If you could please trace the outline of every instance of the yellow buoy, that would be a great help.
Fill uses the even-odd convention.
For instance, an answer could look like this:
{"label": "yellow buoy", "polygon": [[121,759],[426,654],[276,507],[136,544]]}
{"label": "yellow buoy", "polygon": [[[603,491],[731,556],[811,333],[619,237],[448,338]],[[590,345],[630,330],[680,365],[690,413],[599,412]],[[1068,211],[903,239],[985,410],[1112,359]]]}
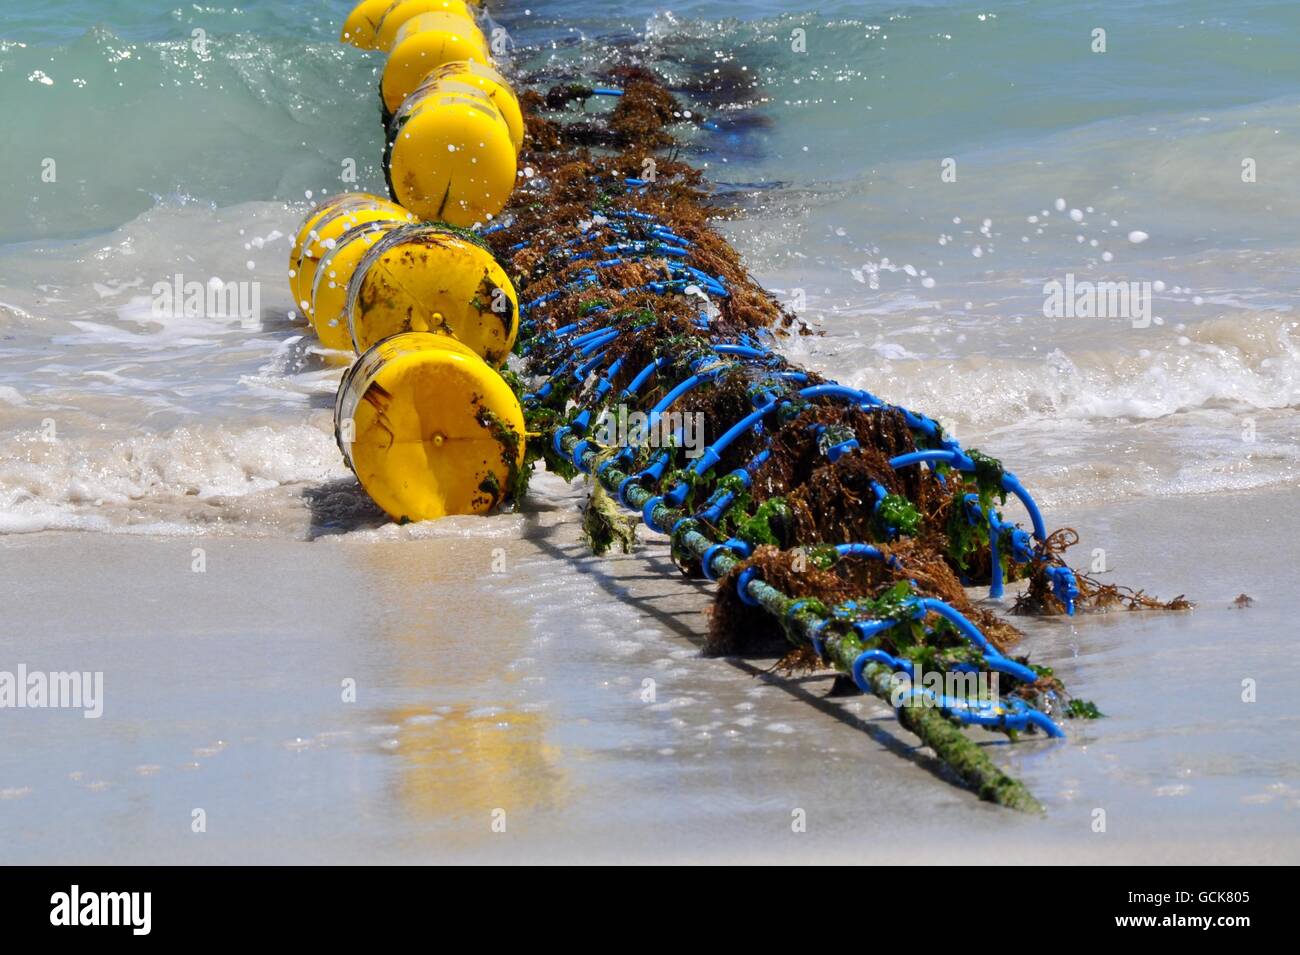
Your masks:
{"label": "yellow buoy", "polygon": [[340,32],[340,41],[367,50],[377,49],[376,37],[379,25],[384,15],[393,4],[393,0],[361,0],[354,8],[345,20]]}
{"label": "yellow buoy", "polygon": [[522,111],[515,93],[505,78],[492,66],[467,59],[444,64],[425,77],[418,88],[404,100],[389,127],[391,139],[410,113],[423,102],[438,95],[463,89],[464,84],[481,90],[498,110],[506,124],[516,152],[521,148],[525,129]]}
{"label": "yellow buoy", "polygon": [[295,303],[299,303],[305,297],[299,294],[297,278],[297,269],[303,248],[316,225],[330,212],[339,208],[358,208],[368,203],[378,203],[387,201],[377,196],[361,193],[342,193],[322,202],[311,209],[298,230],[290,250],[289,261],[289,279]]}
{"label": "yellow buoy", "polygon": [[448,13],[424,13],[407,20],[398,32],[382,74],[380,86],[383,105],[389,116],[397,110],[406,96],[413,92],[430,72],[449,62],[467,60],[489,63],[490,59],[487,42],[480,30],[469,17]]}
{"label": "yellow buoy", "polygon": [[348,230],[364,223],[382,221],[408,224],[415,218],[411,213],[394,203],[368,196],[367,201],[355,203],[341,203],[326,211],[306,232],[298,254],[290,263],[290,285],[297,305],[309,318],[312,311],[311,294],[317,267],[320,261],[337,243]]}
{"label": "yellow buoy", "polygon": [[391,49],[396,41],[398,32],[411,19],[426,13],[448,13],[457,15],[473,21],[473,14],[468,3],[463,0],[388,0],[387,7],[380,16],[376,32],[375,48],[387,51]]}
{"label": "yellow buoy", "polygon": [[382,236],[401,225],[396,220],[370,222],[355,226],[344,233],[322,259],[315,271],[308,315],[310,321],[321,343],[329,349],[352,352],[353,346],[346,319],[347,285],[364,255]]}
{"label": "yellow buoy", "polygon": [[336,438],[346,460],[373,501],[398,522],[436,519],[450,514],[484,514],[494,509],[510,491],[525,457],[524,425],[520,402],[505,381],[466,346],[446,336],[410,332],[390,338],[370,348],[344,375],[335,405]]}
{"label": "yellow buoy", "polygon": [[392,139],[388,171],[394,194],[400,203],[422,219],[443,221],[466,228],[485,224],[502,211],[514,186],[517,173],[517,156],[508,128],[498,109],[481,90],[466,88],[456,92],[441,92],[426,99],[406,117]]}
{"label": "yellow buoy", "polygon": [[509,278],[490,252],[469,238],[443,226],[422,223],[391,230],[372,245],[355,268],[347,288],[346,322],[354,349],[359,353],[381,340],[405,331],[435,332],[453,336],[494,367],[500,367],[510,355],[518,328],[517,294]]}

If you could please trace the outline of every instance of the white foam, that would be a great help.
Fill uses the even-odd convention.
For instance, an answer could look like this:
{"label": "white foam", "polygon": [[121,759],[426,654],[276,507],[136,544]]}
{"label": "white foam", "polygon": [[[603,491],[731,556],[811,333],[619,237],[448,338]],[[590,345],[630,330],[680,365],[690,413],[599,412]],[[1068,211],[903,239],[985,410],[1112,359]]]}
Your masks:
{"label": "white foam", "polygon": [[[246,427],[200,424],[160,433],[142,433],[108,441],[93,434],[47,441],[39,430],[21,432],[14,438],[11,452],[0,460],[0,532],[15,533],[55,529],[69,529],[156,534],[189,533],[221,523],[230,510],[229,520],[238,525],[249,508],[230,509],[231,503],[297,485],[312,486],[349,477],[330,434],[321,428],[304,423],[293,426],[263,425]],[[196,508],[206,511],[201,519],[194,516]],[[288,505],[302,509],[301,501]]]}

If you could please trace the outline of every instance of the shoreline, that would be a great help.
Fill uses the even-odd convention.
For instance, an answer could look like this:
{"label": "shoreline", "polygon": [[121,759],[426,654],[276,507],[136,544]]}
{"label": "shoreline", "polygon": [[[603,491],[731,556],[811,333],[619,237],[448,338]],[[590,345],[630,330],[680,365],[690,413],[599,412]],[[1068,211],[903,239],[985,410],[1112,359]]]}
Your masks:
{"label": "shoreline", "polygon": [[[1042,821],[998,810],[948,782],[878,700],[827,697],[829,675],[784,679],[764,673],[773,661],[699,658],[711,585],[681,579],[658,538],[608,560],[583,556],[577,515],[584,491],[547,476],[504,535],[493,521],[456,520],[425,539],[383,539],[382,531],[298,541],[207,537],[205,573],[192,572],[192,541],[64,532],[0,538],[19,599],[1,650],[5,659],[45,669],[104,670],[104,716],[91,722],[63,710],[4,712],[10,744],[0,759],[1,830],[14,861],[457,860],[538,861],[565,856],[617,861],[945,859],[987,852],[1024,861],[1294,861],[1300,858],[1300,705],[1286,696],[1298,676],[1285,633],[1291,592],[1285,571],[1253,556],[1293,547],[1299,525],[1289,491],[1193,499],[1197,524],[1213,529],[1235,514],[1243,535],[1205,534],[1202,554],[1160,546],[1187,537],[1187,502],[1151,499],[1049,515],[1085,534],[1079,550],[1105,542],[1118,580],[1169,597],[1184,589],[1199,607],[1190,613],[1117,613],[1070,620],[1017,618],[1033,661],[1055,666],[1070,687],[1109,715],[1093,724],[1071,721],[1063,743],[990,741],[996,760],[1021,778],[1048,808]],[[1242,668],[1261,675],[1254,709],[1235,701]],[[1107,808],[1110,836],[1091,832],[1092,809]],[[66,600],[69,576],[88,568],[77,601]],[[206,809],[207,833],[189,831],[194,808]],[[357,702],[340,702],[341,680],[355,679]],[[507,833],[491,831],[491,811],[506,809]],[[807,833],[790,832],[793,810],[807,812]],[[1230,598],[1245,590],[1256,605],[1234,610]]]}

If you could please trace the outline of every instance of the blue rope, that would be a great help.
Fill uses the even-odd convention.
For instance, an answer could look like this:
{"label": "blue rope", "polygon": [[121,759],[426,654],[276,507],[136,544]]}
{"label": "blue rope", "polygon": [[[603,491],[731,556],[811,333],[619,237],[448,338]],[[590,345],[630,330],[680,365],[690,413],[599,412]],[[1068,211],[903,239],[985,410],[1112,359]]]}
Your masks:
{"label": "blue rope", "polygon": [[[706,367],[708,357],[695,357],[682,379],[668,383],[647,416],[651,427],[686,393],[746,364],[764,373],[751,391],[756,407],[714,440],[686,470],[693,478],[680,481],[663,495],[651,495],[640,508],[646,526],[677,540],[720,522],[741,491],[751,487],[753,471],[770,457],[771,432],[765,421],[815,399],[845,401],[865,411],[897,411],[922,447],[889,460],[895,471],[915,465],[947,466],[967,474],[976,471],[976,462],[929,417],[883,401],[866,391],[833,383],[806,385],[805,373],[781,370],[785,360],[750,333],[709,344],[711,355],[727,360]],[[667,295],[694,287],[713,300],[729,296],[725,280],[683,263],[692,245],[645,212],[616,210],[593,216],[592,225],[563,244],[562,257],[575,261],[595,258],[593,250],[570,251],[572,246],[606,234],[614,238],[599,247],[598,269],[654,257],[666,277],[627,289],[603,289],[607,294],[623,296],[638,290]],[[608,350],[622,331],[604,326],[591,328],[608,306],[594,304],[578,321],[533,336],[525,351],[551,348],[559,360],[546,383],[523,399],[535,406],[556,393],[554,381],[567,376],[581,385],[609,358]],[[986,515],[975,494],[963,498],[967,522],[988,526],[992,564],[990,596],[1001,597],[1004,589],[1001,558],[1004,541],[1010,560],[1023,565],[1038,557],[1033,540],[1046,541],[1043,519],[1035,502],[1013,473],[1003,472],[1000,489],[1021,501],[1033,525],[1033,538],[991,508]],[[1051,719],[1016,698],[999,705],[961,699],[913,687],[904,699],[939,706],[961,722],[1012,730],[1034,726],[1055,737],[1063,734]],[[1030,684],[1038,678],[1032,669],[1007,658],[958,610],[935,598],[913,597],[905,604],[913,620],[932,613],[947,621],[979,653],[987,669]],[[694,479],[709,475],[731,445],[751,431],[765,438],[745,466],[734,469],[696,513],[681,517],[667,531],[657,523],[656,512],[682,508]],[[570,435],[580,437],[566,456],[582,471],[589,471],[597,447],[585,436],[593,423],[594,409],[611,394],[623,360],[619,357],[600,375],[583,408],[552,435],[552,446],[560,455]],[[673,459],[681,430],[643,469],[623,477],[616,489],[620,502],[631,508],[630,491],[661,481]],[[715,539],[703,552],[700,569],[708,580],[718,579],[718,569],[750,557],[752,545],[736,537]],[[583,268],[563,286],[520,304],[521,317],[570,294],[602,286],[596,268]],[[872,647],[858,656],[851,669],[854,682],[868,693],[864,669],[873,662],[912,675],[912,664]],[[674,359],[664,354],[643,366],[618,395],[629,402]],[[1072,614],[1078,585],[1068,567],[1047,567],[1055,591]],[[736,594],[746,605],[761,606],[750,585],[762,579],[752,564],[736,575]],[[636,457],[631,445],[603,458],[596,470],[602,478],[611,467],[621,474]],[[852,627],[864,641],[882,635],[902,620],[855,620]],[[885,560],[884,552],[869,543],[837,544],[837,556]],[[830,462],[860,449],[859,441],[851,437],[822,448]],[[824,657],[826,618],[807,630],[814,650]],[[879,482],[871,482],[873,514],[889,493]],[[795,600],[786,611],[788,621],[808,606],[808,600]],[[644,188],[644,180],[626,180],[630,189]],[[536,332],[536,319],[528,318],[522,324]],[[708,316],[701,314],[698,324],[708,330]],[[851,604],[836,609],[851,613]]]}

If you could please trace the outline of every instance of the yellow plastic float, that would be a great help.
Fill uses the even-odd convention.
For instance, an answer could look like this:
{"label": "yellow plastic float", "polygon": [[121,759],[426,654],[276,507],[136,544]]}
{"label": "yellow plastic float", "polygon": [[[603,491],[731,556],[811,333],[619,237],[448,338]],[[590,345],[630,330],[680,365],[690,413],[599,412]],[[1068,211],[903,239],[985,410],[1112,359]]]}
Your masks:
{"label": "yellow plastic float", "polygon": [[348,283],[366,252],[389,231],[401,226],[396,221],[374,221],[349,228],[321,260],[315,272],[308,317],[321,343],[329,349],[352,352],[353,344],[346,320],[347,291]]}
{"label": "yellow plastic float", "polygon": [[295,303],[300,302],[303,298],[298,289],[297,270],[303,249],[312,231],[321,220],[332,211],[342,207],[348,208],[357,207],[366,202],[381,202],[386,201],[377,196],[359,193],[345,193],[333,197],[313,207],[305,218],[296,235],[290,250],[289,261],[289,281]]}
{"label": "yellow plastic float", "polygon": [[340,32],[340,41],[363,49],[372,50],[378,48],[376,40],[379,25],[384,15],[393,4],[393,0],[361,0],[345,20]]}
{"label": "yellow plastic float", "polygon": [[301,228],[290,251],[289,280],[295,303],[309,318],[312,310],[311,296],[316,268],[320,261],[349,229],[367,222],[383,221],[405,223],[413,221],[415,216],[399,205],[369,194],[355,193],[335,197],[311,212]]}
{"label": "yellow plastic float", "polygon": [[470,5],[463,0],[389,0],[387,8],[381,16],[376,29],[375,49],[388,51],[392,49],[403,26],[413,18],[428,13],[444,13],[456,15],[473,22],[474,14]]}
{"label": "yellow plastic float", "polygon": [[486,224],[503,209],[516,182],[517,156],[510,131],[499,110],[482,90],[458,83],[456,90],[437,89],[423,99],[410,113],[393,136],[388,171],[394,195],[402,205],[423,219],[439,220],[465,228]]}
{"label": "yellow plastic float", "polygon": [[346,324],[354,348],[359,354],[381,340],[403,332],[435,332],[454,337],[495,368],[507,360],[518,330],[517,293],[505,272],[490,252],[465,235],[439,225],[422,223],[391,230],[368,249],[355,268],[347,289]]}
{"label": "yellow plastic float", "polygon": [[466,60],[491,63],[487,40],[469,17],[448,13],[426,13],[410,18],[399,30],[381,77],[380,89],[384,108],[389,116],[397,110],[406,96],[415,91],[430,72],[450,62]]}
{"label": "yellow plastic float", "polygon": [[[336,437],[345,459],[373,500],[398,522],[428,520],[454,514],[486,514],[508,496],[524,462],[525,426],[518,398],[495,369],[507,359],[518,331],[518,294],[488,249],[455,228],[485,223],[502,210],[513,186],[525,126],[515,93],[491,64],[488,45],[465,0],[363,0],[347,19],[340,38],[361,48],[391,51],[379,86],[386,114],[402,111],[390,126],[388,169],[396,196],[406,209],[374,196],[337,197],[308,216],[291,250],[290,277],[295,296],[327,347],[363,352],[343,377],[335,404]],[[450,225],[412,224],[415,215],[442,220]],[[419,89],[405,109],[402,101]]]}
{"label": "yellow plastic float", "polygon": [[373,501],[398,522],[429,520],[453,514],[485,514],[497,506],[509,491],[525,456],[524,423],[519,401],[504,380],[466,346],[446,336],[408,332],[373,345],[344,375],[335,405],[336,438],[346,460]]}
{"label": "yellow plastic float", "polygon": [[390,129],[393,134],[415,109],[431,97],[463,89],[465,84],[483,92],[496,108],[507,125],[512,143],[517,154],[522,145],[525,128],[522,111],[515,93],[505,78],[493,66],[473,60],[448,62],[427,75],[416,90],[405,99],[395,114]]}

